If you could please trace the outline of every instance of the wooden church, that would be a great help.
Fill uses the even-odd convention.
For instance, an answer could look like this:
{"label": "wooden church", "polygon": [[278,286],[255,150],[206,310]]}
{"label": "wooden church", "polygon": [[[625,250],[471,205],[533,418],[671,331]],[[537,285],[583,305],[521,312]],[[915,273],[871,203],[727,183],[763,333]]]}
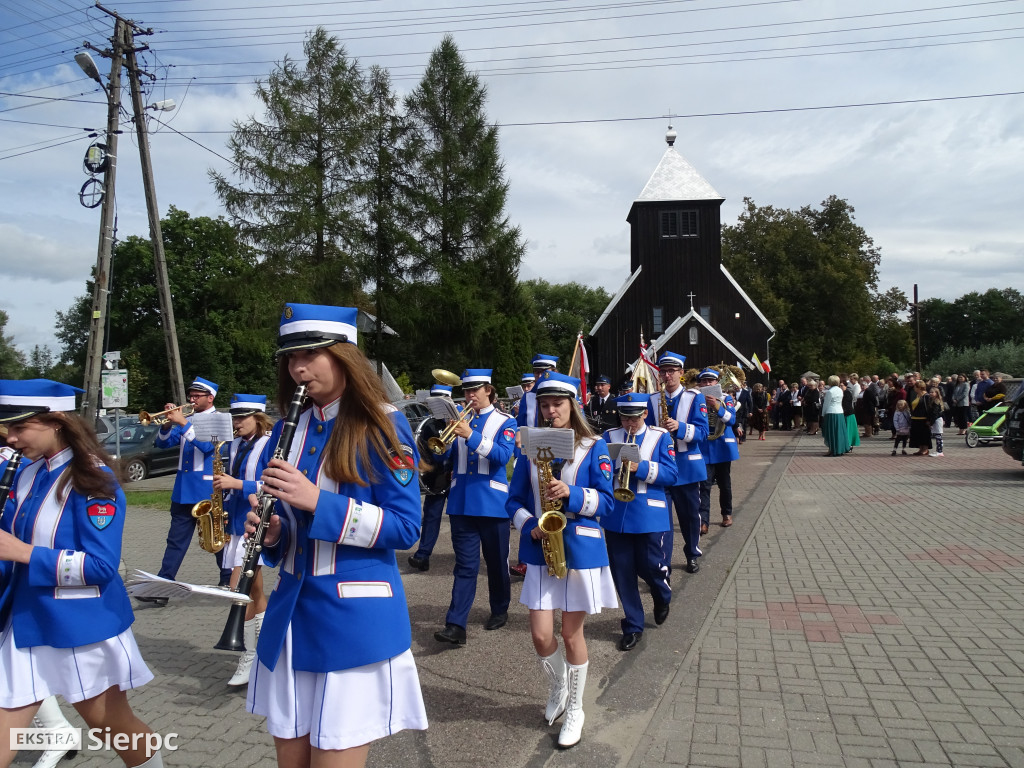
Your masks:
{"label": "wooden church", "polygon": [[687,356],[687,368],[701,368],[723,362],[734,366],[738,361],[749,372],[753,372],[752,354],[763,360],[769,359],[768,343],[774,334],[774,328],[721,262],[721,205],[725,200],[674,147],[676,133],[670,125],[666,137],[668,147],[627,216],[631,231],[630,274],[590,331],[587,343],[593,373],[606,373],[616,382],[638,358],[641,335],[659,351],[669,350]]}

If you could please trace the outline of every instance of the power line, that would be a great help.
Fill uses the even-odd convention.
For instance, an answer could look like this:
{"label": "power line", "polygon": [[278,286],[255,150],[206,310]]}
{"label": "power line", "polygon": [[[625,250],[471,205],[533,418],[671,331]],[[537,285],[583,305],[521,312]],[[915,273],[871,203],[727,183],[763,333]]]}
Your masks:
{"label": "power line", "polygon": [[0,161],[11,159],[41,151],[58,147],[76,141],[80,141],[83,137],[76,137],[38,148],[3,156],[0,156]]}

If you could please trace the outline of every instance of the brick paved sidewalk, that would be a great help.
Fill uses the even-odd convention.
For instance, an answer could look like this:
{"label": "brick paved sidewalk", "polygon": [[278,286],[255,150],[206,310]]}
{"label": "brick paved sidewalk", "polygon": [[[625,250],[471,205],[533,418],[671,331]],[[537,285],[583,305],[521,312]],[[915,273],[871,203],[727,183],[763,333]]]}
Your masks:
{"label": "brick paved sidewalk", "polygon": [[848,457],[824,458],[820,438],[799,437],[789,466],[631,760],[629,766],[871,766],[1024,766],[1024,470],[997,447],[969,448],[948,430],[944,458],[891,457],[889,440],[869,440]]}

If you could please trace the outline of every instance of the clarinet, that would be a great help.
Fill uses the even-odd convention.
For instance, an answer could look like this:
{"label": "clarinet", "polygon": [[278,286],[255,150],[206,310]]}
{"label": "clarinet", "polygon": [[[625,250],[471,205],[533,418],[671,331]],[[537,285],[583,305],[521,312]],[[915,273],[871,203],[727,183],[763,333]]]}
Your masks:
{"label": "clarinet", "polygon": [[[236,594],[248,595],[255,577],[256,569],[276,500],[268,491],[262,488],[257,496],[257,508],[260,519],[255,531],[246,540],[240,576],[236,586],[232,591]],[[281,430],[272,459],[288,460],[298,420],[307,395],[307,388],[303,383],[296,388]],[[229,616],[220,640],[214,647],[219,650],[238,651],[255,649],[245,649],[243,637],[246,602],[240,601],[232,604]]]}
{"label": "clarinet", "polygon": [[10,458],[0,479],[0,511],[2,509],[7,500],[14,483],[15,475],[23,457],[22,451],[14,451]]}

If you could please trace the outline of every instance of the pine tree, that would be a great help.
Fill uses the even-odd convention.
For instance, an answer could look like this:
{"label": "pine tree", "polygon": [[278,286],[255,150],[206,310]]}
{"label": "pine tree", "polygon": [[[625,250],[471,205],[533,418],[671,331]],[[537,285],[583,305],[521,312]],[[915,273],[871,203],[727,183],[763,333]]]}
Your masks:
{"label": "pine tree", "polygon": [[505,213],[508,185],[499,152],[497,127],[488,123],[485,111],[486,91],[475,74],[469,73],[452,37],[446,36],[431,56],[422,81],[406,101],[416,152],[417,186],[413,197],[417,246],[411,265],[411,275],[419,282],[407,285],[403,304],[410,312],[402,333],[423,340],[407,346],[414,379],[437,364],[456,371],[465,366],[495,367],[495,383],[514,384],[529,362],[530,336],[529,305],[516,282],[525,247],[519,228],[512,226]]}

